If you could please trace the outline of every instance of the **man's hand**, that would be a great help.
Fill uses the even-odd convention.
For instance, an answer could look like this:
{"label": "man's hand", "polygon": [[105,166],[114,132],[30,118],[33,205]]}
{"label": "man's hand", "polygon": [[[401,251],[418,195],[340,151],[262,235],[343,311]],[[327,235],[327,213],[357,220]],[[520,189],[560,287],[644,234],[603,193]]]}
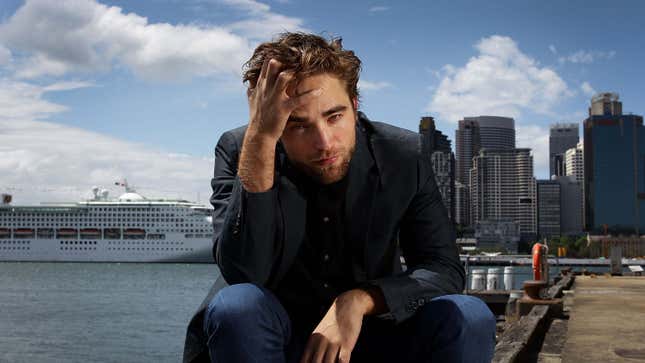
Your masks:
{"label": "man's hand", "polygon": [[[375,293],[360,289],[354,289],[339,295],[310,337],[302,357],[300,363],[348,363],[353,349],[358,339],[361,330],[363,317],[375,312],[375,307],[379,307],[382,301],[375,301]],[[380,299],[377,294],[376,300]]]}
{"label": "man's hand", "polygon": [[290,114],[296,109],[320,95],[321,90],[315,89],[298,95],[294,91],[286,92],[295,79],[295,73],[291,70],[284,70],[282,64],[274,59],[267,59],[263,64],[259,77],[254,88],[247,90],[250,119],[243,143],[238,170],[238,174],[243,185],[249,192],[262,192],[270,189],[273,183],[274,169],[275,146],[283,132]]}

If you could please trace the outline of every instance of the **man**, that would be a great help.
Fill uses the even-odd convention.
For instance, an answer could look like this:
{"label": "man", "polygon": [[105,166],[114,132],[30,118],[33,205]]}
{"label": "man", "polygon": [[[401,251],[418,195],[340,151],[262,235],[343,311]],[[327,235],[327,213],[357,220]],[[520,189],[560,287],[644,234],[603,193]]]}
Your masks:
{"label": "man", "polygon": [[[244,80],[248,82],[249,125],[224,133],[217,144],[212,198],[215,239],[214,255],[221,274],[189,327],[184,355],[185,362],[208,358],[213,362],[355,362],[470,362],[491,360],[494,343],[495,321],[485,304],[475,298],[460,295],[464,285],[464,272],[459,260],[453,230],[434,179],[429,155],[420,153],[419,134],[368,120],[358,109],[358,77],[361,61],[350,51],[344,50],[339,40],[328,41],[312,34],[284,33],[274,42],[260,44],[247,64]],[[403,254],[408,270],[402,272],[399,250]]]}

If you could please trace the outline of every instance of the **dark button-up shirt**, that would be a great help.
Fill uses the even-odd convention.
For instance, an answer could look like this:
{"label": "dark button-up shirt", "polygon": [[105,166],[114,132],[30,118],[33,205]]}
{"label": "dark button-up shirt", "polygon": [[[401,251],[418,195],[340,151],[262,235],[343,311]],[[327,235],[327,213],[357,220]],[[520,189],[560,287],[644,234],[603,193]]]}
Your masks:
{"label": "dark button-up shirt", "polygon": [[295,179],[307,198],[306,235],[294,263],[276,291],[277,296],[291,317],[294,323],[308,329],[313,329],[322,318],[337,296],[353,287],[351,251],[347,243],[347,230],[344,224],[344,208],[347,185],[347,177],[330,185],[320,185],[292,169]]}

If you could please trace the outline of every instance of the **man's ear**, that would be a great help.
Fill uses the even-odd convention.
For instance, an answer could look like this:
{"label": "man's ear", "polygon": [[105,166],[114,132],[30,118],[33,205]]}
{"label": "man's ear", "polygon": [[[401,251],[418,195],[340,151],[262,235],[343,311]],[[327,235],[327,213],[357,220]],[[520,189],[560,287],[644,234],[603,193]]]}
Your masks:
{"label": "man's ear", "polygon": [[358,110],[358,100],[355,96],[352,100],[354,110]]}

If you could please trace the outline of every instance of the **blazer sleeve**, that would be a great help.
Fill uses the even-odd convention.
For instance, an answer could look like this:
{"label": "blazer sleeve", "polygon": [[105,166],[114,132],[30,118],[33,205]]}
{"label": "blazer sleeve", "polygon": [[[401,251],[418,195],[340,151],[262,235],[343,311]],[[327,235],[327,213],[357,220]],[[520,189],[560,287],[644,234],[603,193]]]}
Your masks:
{"label": "blazer sleeve", "polygon": [[444,295],[462,293],[465,282],[465,273],[460,261],[456,244],[454,228],[449,219],[438,188],[430,160],[422,156],[418,162],[418,188],[405,213],[400,226],[399,235],[399,242],[407,267],[406,271],[397,275],[368,281],[368,285],[380,287],[390,312],[378,316],[399,323],[411,317],[418,309],[433,298]]}
{"label": "blazer sleeve", "polygon": [[266,285],[270,279],[273,268],[278,255],[280,236],[278,224],[280,209],[278,208],[277,191],[275,186],[265,192],[251,193],[244,189],[237,175],[237,164],[239,157],[239,150],[234,135],[229,132],[222,135],[216,147],[214,174],[211,184],[213,192],[210,200],[213,207],[213,253],[222,275],[228,284],[249,282],[262,286]]}

